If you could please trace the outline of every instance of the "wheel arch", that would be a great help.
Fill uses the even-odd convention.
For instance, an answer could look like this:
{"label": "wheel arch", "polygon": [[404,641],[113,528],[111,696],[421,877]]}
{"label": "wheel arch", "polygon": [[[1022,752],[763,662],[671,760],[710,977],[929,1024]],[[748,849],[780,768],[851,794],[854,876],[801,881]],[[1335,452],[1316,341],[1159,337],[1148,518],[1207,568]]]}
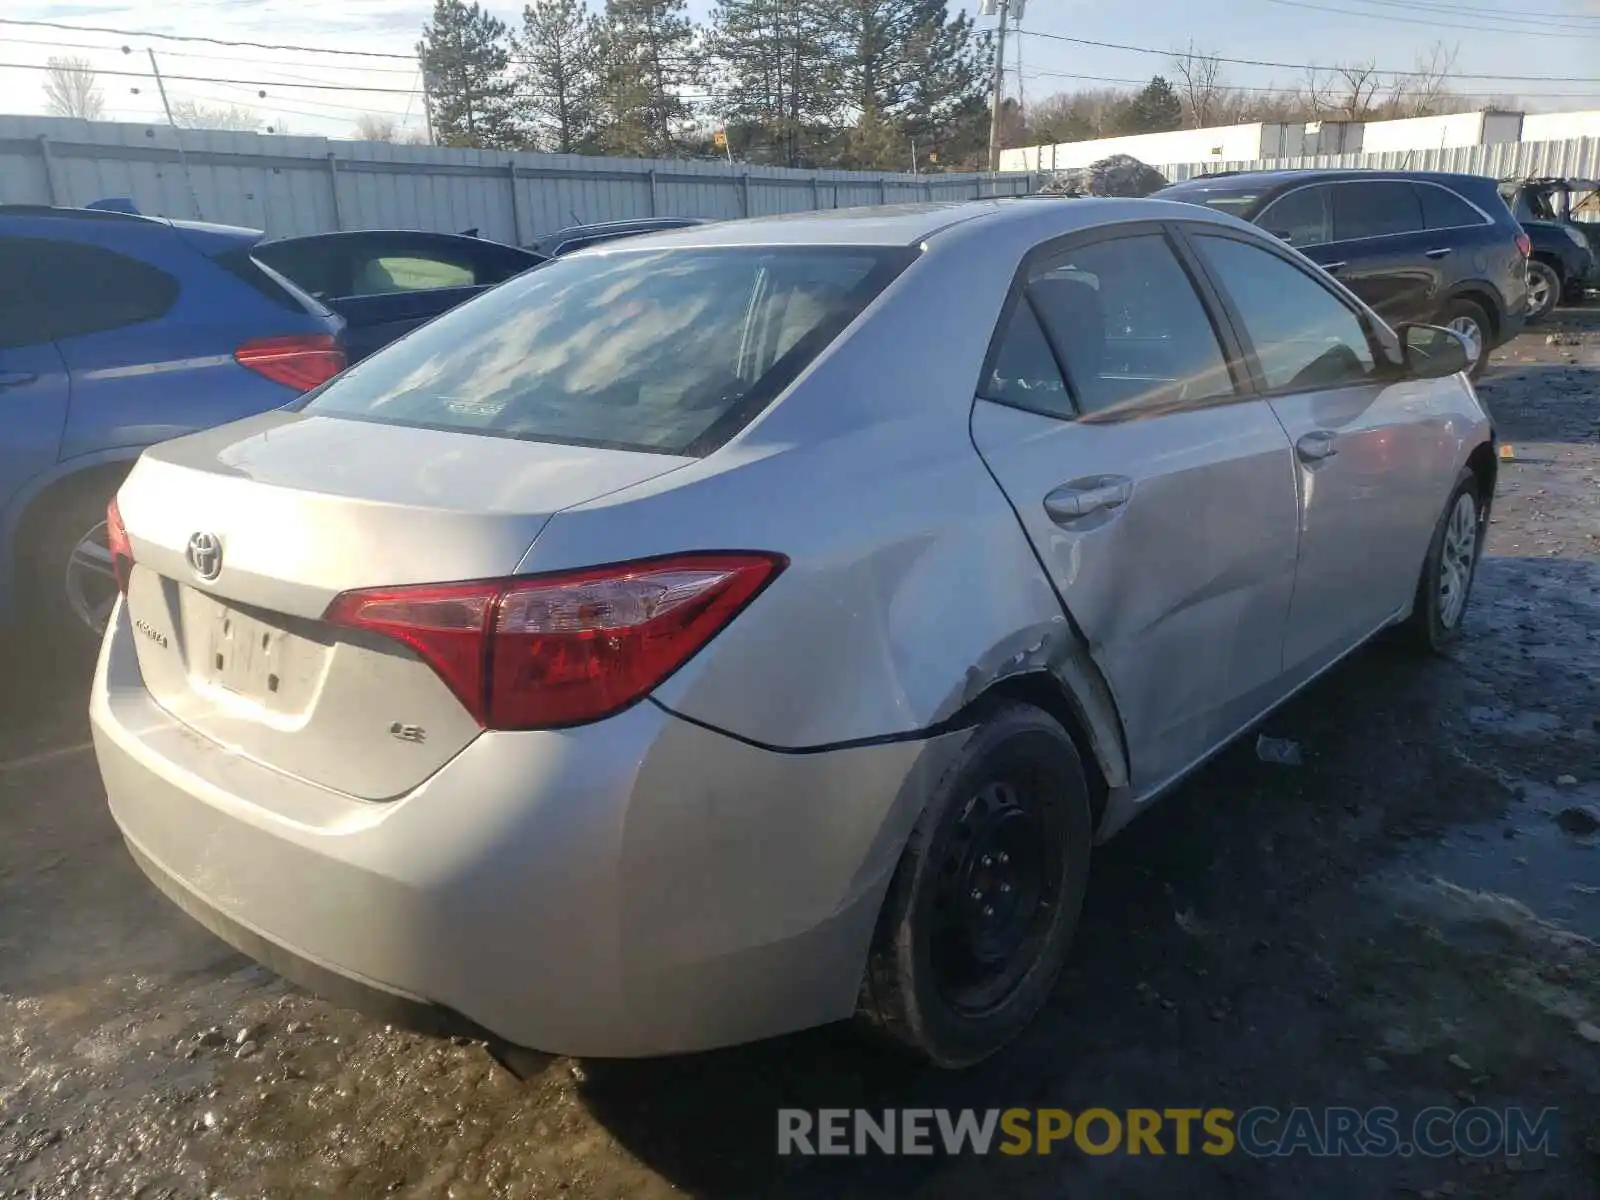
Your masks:
{"label": "wheel arch", "polygon": [[1479,443],[1467,457],[1466,468],[1472,471],[1478,482],[1481,505],[1486,512],[1492,506],[1498,475],[1498,460],[1492,441]]}
{"label": "wheel arch", "polygon": [[1479,281],[1469,281],[1454,288],[1445,297],[1443,303],[1447,305],[1452,301],[1463,300],[1472,302],[1483,310],[1490,325],[1491,339],[1498,341],[1504,326],[1504,303],[1497,290],[1492,285]]}
{"label": "wheel arch", "polygon": [[145,447],[137,446],[102,451],[58,462],[49,470],[33,478],[9,503],[0,530],[0,614],[10,615],[16,610],[18,581],[35,531],[54,500],[91,486],[106,486],[113,491],[132,468]]}
{"label": "wheel arch", "polygon": [[1114,700],[1097,667],[1083,655],[1076,655],[1060,664],[1022,669],[990,679],[951,719],[952,724],[978,724],[992,711],[1009,702],[1022,702],[1040,709],[1060,723],[1072,739],[1083,764],[1091,802],[1091,813],[1096,829],[1105,815],[1112,791],[1128,787],[1129,778],[1126,745]]}
{"label": "wheel arch", "polygon": [[1531,256],[1532,260],[1543,264],[1551,268],[1556,274],[1561,284],[1565,285],[1568,273],[1566,265],[1562,256],[1553,251],[1536,249]]}

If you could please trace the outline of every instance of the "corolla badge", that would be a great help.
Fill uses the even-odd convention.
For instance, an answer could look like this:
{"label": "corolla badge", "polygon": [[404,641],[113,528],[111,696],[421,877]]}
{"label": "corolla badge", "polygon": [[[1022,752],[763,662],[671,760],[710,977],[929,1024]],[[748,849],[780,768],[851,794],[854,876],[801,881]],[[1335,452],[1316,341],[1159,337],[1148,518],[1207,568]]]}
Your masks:
{"label": "corolla badge", "polygon": [[214,533],[196,532],[189,538],[186,551],[186,560],[196,575],[205,580],[214,580],[219,576],[222,566],[222,548],[220,540]]}

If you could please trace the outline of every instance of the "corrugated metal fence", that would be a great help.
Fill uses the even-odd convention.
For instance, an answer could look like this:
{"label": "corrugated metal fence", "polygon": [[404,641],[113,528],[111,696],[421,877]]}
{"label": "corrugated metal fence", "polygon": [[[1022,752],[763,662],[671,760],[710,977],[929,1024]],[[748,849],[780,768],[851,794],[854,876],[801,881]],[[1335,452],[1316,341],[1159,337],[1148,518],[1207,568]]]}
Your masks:
{"label": "corrugated metal fence", "polygon": [[689,216],[723,219],[860,205],[1027,194],[1035,181],[1029,174],[899,174],[785,169],[701,161],[620,159],[489,151],[210,131],[58,118],[0,116],[0,203],[80,205],[108,197],[129,197],[143,213],[249,226],[278,236],[361,228],[408,228],[454,232],[475,228],[486,238],[523,243],[567,225],[647,216]]}
{"label": "corrugated metal fence", "polygon": [[1241,161],[1222,161],[1162,165],[1158,168],[1173,182],[1222,171],[1328,168],[1360,168],[1451,172],[1481,175],[1499,179],[1544,176],[1591,179],[1600,178],[1600,137],[1557,141],[1504,143],[1492,145],[1362,154],[1342,154]]}

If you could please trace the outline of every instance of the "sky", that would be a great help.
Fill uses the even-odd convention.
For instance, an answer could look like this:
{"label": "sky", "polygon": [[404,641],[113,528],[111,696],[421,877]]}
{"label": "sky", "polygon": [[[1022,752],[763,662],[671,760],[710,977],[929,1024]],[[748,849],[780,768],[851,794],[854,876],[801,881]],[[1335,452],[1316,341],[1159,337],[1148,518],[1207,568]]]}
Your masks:
{"label": "sky", "polygon": [[[1440,40],[1458,52],[1454,70],[1487,78],[1456,82],[1456,92],[1524,96],[1529,108],[1546,112],[1600,107],[1600,0],[1234,0],[1136,0],[1132,3],[1086,3],[1081,0],[1028,0],[1019,29],[1007,46],[1008,94],[1032,103],[1054,92],[1140,81],[1170,71],[1170,51],[1186,47],[1241,59],[1322,66],[1371,60],[1380,68],[1408,70]],[[45,113],[42,66],[51,55],[84,57],[99,71],[109,119],[152,122],[162,115],[147,52],[154,49],[171,100],[250,107],[274,130],[332,137],[352,136],[360,116],[390,117],[403,128],[423,128],[416,61],[249,48],[9,24],[0,22],[0,113]],[[0,0],[0,18],[411,56],[432,0]],[[1227,65],[1225,79],[1234,86],[1281,87],[1298,83],[1304,73],[1290,66]],[[514,27],[520,21],[518,5],[495,1],[486,7]],[[1059,40],[1064,37],[1153,49],[1149,54]],[[688,0],[692,17],[706,20],[711,0]],[[994,18],[979,18],[980,27],[994,27]]]}

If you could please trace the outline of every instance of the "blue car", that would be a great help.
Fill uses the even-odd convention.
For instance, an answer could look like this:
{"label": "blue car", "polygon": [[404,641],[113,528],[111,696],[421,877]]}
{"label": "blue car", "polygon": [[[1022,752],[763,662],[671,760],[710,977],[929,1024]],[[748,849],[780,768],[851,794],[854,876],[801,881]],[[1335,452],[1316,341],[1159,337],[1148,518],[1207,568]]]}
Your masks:
{"label": "blue car", "polygon": [[285,405],[344,368],[343,319],[252,255],[262,235],[256,231],[98,210],[0,205],[0,625],[24,621],[54,626],[67,646],[97,644],[117,592],[105,535],[106,504],[141,451],[156,442]]}

